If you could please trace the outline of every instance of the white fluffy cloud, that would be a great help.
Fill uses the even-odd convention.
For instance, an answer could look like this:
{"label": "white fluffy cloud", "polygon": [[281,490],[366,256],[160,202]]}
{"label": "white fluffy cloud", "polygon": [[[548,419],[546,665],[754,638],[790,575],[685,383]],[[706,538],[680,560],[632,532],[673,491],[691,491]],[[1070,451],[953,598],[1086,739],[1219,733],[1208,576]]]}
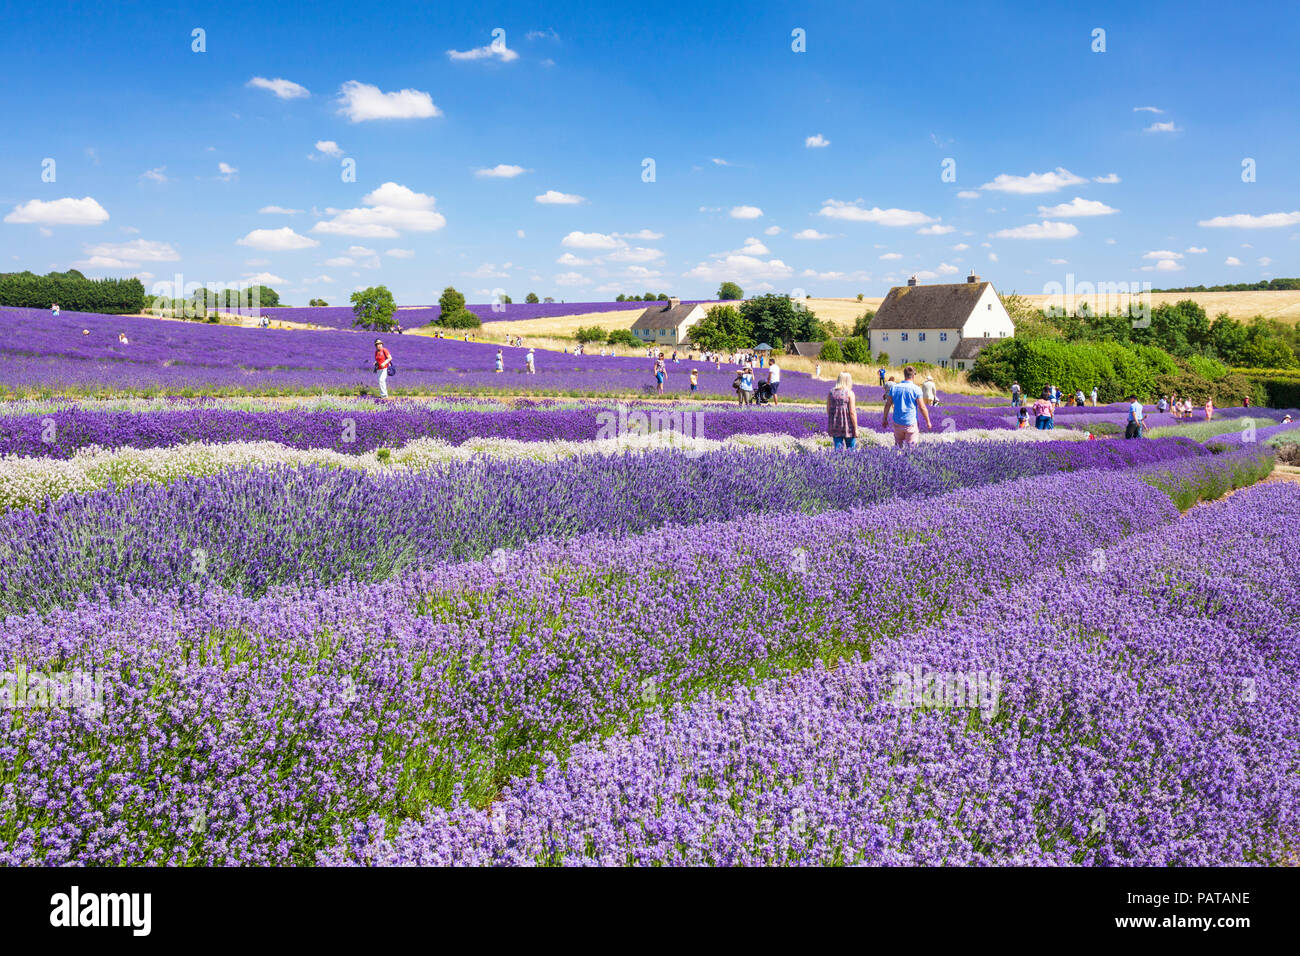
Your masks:
{"label": "white fluffy cloud", "polygon": [[258,272],[260,273],[246,274],[242,277],[249,283],[260,285],[286,285],[288,281],[283,278],[268,272]]}
{"label": "white fluffy cloud", "polygon": [[312,231],[326,234],[345,235],[360,238],[395,238],[403,231],[427,232],[439,230],[446,224],[446,218],[435,210],[435,197],[417,192],[394,182],[387,182],[363,197],[364,207],[344,210],[326,210],[333,218],[315,223]]}
{"label": "white fluffy cloud", "polygon": [[741,205],[732,208],[729,213],[732,218],[741,219],[753,219],[761,217],[763,213],[760,207],[745,205]]}
{"label": "white fluffy cloud", "polygon": [[956,267],[947,263],[941,263],[937,269],[938,274],[945,275],[957,274],[961,271]]}
{"label": "white fluffy cloud", "polygon": [[574,194],[567,194],[554,190],[547,190],[546,192],[535,197],[535,202],[542,204],[573,205],[584,203],[586,201],[584,197]]}
{"label": "white fluffy cloud", "polygon": [[820,133],[805,137],[805,148],[821,148],[828,147],[831,142]]}
{"label": "white fluffy cloud", "polygon": [[1142,258],[1147,259],[1182,259],[1184,254],[1168,250],[1158,250],[1145,252]]}
{"label": "white fluffy cloud", "polygon": [[295,215],[301,213],[302,210],[278,206],[279,205],[271,205],[262,207],[258,210],[259,214]]}
{"label": "white fluffy cloud", "polygon": [[618,249],[605,257],[607,262],[638,263],[651,262],[663,257],[663,252],[657,249],[645,247],[628,247]]}
{"label": "white fluffy cloud", "polygon": [[716,281],[735,280],[742,282],[761,279],[780,279],[787,278],[793,274],[793,270],[780,259],[763,260],[755,256],[732,253],[724,253],[716,256],[710,261],[702,262],[684,274],[684,277],[702,280],[711,283]]}
{"label": "white fluffy cloud", "polygon": [[589,266],[594,264],[596,260],[581,258],[570,252],[566,252],[556,259],[557,264],[572,267],[576,267]]}
{"label": "white fluffy cloud", "polygon": [[139,239],[123,243],[103,243],[87,247],[85,251],[90,258],[109,258],[120,261],[125,265],[135,266],[143,262],[166,262],[180,260],[180,255],[169,243]]}
{"label": "white fluffy cloud", "polygon": [[904,258],[902,254],[894,252],[891,252],[880,255],[879,259],[886,261],[891,261],[900,260]]}
{"label": "white fluffy cloud", "polygon": [[255,229],[236,242],[238,244],[253,248],[270,251],[289,251],[314,247],[320,245],[317,240],[298,234],[291,228],[286,226],[279,229]]}
{"label": "white fluffy cloud", "polygon": [[415,254],[413,250],[401,248],[394,248],[385,251],[384,255],[399,259],[408,259],[413,258]]}
{"label": "white fluffy cloud", "polygon": [[970,248],[968,244],[964,242],[960,242],[952,247],[954,251],[964,251]]}
{"label": "white fluffy cloud", "polygon": [[94,199],[88,196],[80,199],[68,198],[46,201],[35,199],[19,204],[4,218],[4,222],[47,226],[60,225],[97,225],[109,220],[109,213]]}
{"label": "white fluffy cloud", "polygon": [[1205,247],[1198,247],[1192,246],[1185,251],[1190,254],[1200,254],[1205,253],[1209,250]]}
{"label": "white fluffy cloud", "polygon": [[1289,213],[1281,212],[1260,215],[1238,214],[1227,216],[1221,216],[1199,221],[1198,225],[1211,228],[1272,228],[1289,226],[1300,224],[1300,211],[1294,211]]}
{"label": "white fluffy cloud", "polygon": [[798,240],[822,240],[834,237],[829,234],[823,233],[811,228],[807,228],[793,234],[792,238]]}
{"label": "white fluffy cloud", "polygon": [[410,88],[388,93],[383,92],[376,86],[350,80],[342,85],[338,94],[339,114],[347,116],[350,121],[355,123],[372,120],[427,118],[441,116],[441,111],[433,102],[429,93]]}
{"label": "white fluffy cloud", "polygon": [[663,234],[655,232],[649,229],[642,229],[634,233],[613,233],[614,236],[625,239],[648,241],[655,241],[663,238]]}
{"label": "white fluffy cloud", "polygon": [[449,58],[454,61],[470,61],[495,58],[502,62],[510,62],[518,58],[518,53],[508,48],[503,36],[487,45],[463,51],[451,50],[446,51]]}
{"label": "white fluffy cloud", "polygon": [[951,233],[955,231],[955,227],[950,225],[934,224],[917,229],[917,233],[923,235],[943,235]]}
{"label": "white fluffy cloud", "polygon": [[1119,183],[1121,180],[1119,176],[1113,172],[1103,176],[1093,177],[1093,182],[1103,184],[1112,184]]}
{"label": "white fluffy cloud", "polygon": [[1171,272],[1182,271],[1184,267],[1175,260],[1166,258],[1158,261],[1153,265],[1143,266],[1141,271]]}
{"label": "white fluffy cloud", "polygon": [[218,178],[228,182],[234,179],[238,172],[237,168],[223,161],[218,163],[218,167],[220,175]]}
{"label": "white fluffy cloud", "polygon": [[1145,128],[1143,132],[1177,132],[1181,130],[1170,120],[1169,122],[1155,122],[1150,126]]}
{"label": "white fluffy cloud", "polygon": [[776,225],[772,225],[764,229],[764,234],[770,236],[774,236],[779,234],[783,231],[782,228]]}
{"label": "white fluffy cloud", "polygon": [[246,85],[250,87],[259,88],[268,90],[281,99],[289,99],[304,98],[310,95],[309,91],[298,83],[281,78],[269,79],[262,77],[253,77]]}
{"label": "white fluffy cloud", "polygon": [[729,254],[755,257],[768,255],[770,251],[760,240],[755,237],[747,237],[741,249]]}
{"label": "white fluffy cloud", "polygon": [[1018,227],[1000,230],[992,234],[994,238],[1017,239],[1065,239],[1078,235],[1078,229],[1071,223],[1044,221]]}
{"label": "white fluffy cloud", "polygon": [[147,170],[141,174],[140,178],[161,184],[168,182],[169,180],[165,173],[166,166],[162,166]]}
{"label": "white fluffy cloud", "polygon": [[817,214],[825,217],[849,221],[874,223],[886,226],[897,227],[919,225],[935,222],[936,218],[920,212],[895,208],[883,209],[876,207],[868,209],[863,207],[859,199],[851,203],[832,199],[827,199]]}
{"label": "white fluffy cloud", "polygon": [[980,189],[1017,194],[1034,194],[1052,192],[1068,186],[1083,184],[1087,181],[1062,167],[1058,167],[1053,171],[1040,174],[1034,172],[1024,176],[1017,176],[1009,174],[1000,174],[991,181],[982,185]]}
{"label": "white fluffy cloud", "polygon": [[1067,203],[1062,203],[1051,207],[1043,206],[1038,206],[1038,215],[1045,217],[1070,218],[1115,214],[1118,210],[1099,201],[1076,197]]}
{"label": "white fluffy cloud", "polygon": [[475,176],[483,178],[513,178],[529,171],[523,167],[517,165],[503,164],[499,164],[489,168],[479,168],[474,171]]}
{"label": "white fluffy cloud", "polygon": [[342,155],[342,150],[336,141],[328,140],[322,140],[315,143],[315,149],[321,153],[333,157],[337,157]]}
{"label": "white fluffy cloud", "polygon": [[1239,266],[1241,263],[1238,257],[1230,256],[1225,259],[1225,265],[1232,266]]}
{"label": "white fluffy cloud", "polygon": [[625,244],[613,236],[605,234],[574,231],[566,235],[561,241],[561,245],[571,248],[590,250],[611,250],[619,248]]}
{"label": "white fluffy cloud", "polygon": [[568,272],[556,275],[553,280],[557,286],[574,286],[590,284],[592,280],[576,272]]}

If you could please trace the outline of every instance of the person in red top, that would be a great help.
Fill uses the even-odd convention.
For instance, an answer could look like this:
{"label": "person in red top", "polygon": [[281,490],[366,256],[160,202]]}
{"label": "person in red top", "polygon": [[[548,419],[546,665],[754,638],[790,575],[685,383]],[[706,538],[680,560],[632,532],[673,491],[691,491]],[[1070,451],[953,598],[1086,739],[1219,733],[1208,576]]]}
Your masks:
{"label": "person in red top", "polygon": [[386,382],[392,361],[391,353],[384,347],[381,339],[376,339],[374,343],[375,347],[375,370],[378,376],[378,385],[381,398],[388,398]]}

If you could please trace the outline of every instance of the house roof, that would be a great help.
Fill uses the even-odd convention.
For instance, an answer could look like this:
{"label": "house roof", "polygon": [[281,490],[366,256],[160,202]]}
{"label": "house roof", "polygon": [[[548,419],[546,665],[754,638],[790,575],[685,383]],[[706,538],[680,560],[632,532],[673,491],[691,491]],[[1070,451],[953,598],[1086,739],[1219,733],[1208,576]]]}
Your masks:
{"label": "house roof", "polygon": [[886,330],[937,329],[959,329],[964,325],[980,297],[989,286],[988,282],[966,282],[954,284],[900,286],[891,288],[870,324],[871,331]]}
{"label": "house roof", "polygon": [[643,311],[639,318],[632,324],[631,328],[644,330],[677,329],[699,305],[697,304],[681,304],[674,307],[667,304],[662,304],[649,307]]}
{"label": "house roof", "polygon": [[813,341],[809,342],[794,342],[793,346],[797,355],[805,357],[816,358],[819,354],[821,349],[826,343],[819,341]]}
{"label": "house roof", "polygon": [[962,337],[952,351],[951,358],[955,360],[967,360],[974,359],[987,345],[1000,340],[996,338],[972,337]]}

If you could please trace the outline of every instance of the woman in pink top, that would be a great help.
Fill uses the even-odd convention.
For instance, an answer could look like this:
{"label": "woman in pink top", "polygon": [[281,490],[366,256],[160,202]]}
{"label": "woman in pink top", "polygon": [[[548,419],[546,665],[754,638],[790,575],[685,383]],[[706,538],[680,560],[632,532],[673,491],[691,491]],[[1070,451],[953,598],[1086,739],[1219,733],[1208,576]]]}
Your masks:
{"label": "woman in pink top", "polygon": [[1212,398],[1207,398],[1204,408],[1205,408],[1205,416],[1207,421],[1212,419],[1214,408],[1214,404]]}
{"label": "woman in pink top", "polygon": [[858,431],[858,425],[855,394],[853,390],[852,375],[848,372],[841,372],[834,387],[828,394],[826,402],[828,421],[828,434],[832,437],[835,449],[846,447],[851,450],[855,448]]}

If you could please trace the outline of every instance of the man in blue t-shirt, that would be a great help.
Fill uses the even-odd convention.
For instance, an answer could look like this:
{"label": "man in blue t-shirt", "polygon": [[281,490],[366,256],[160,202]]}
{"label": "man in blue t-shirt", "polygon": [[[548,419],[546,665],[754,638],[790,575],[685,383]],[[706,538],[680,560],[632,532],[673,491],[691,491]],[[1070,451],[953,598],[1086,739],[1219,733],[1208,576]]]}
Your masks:
{"label": "man in blue t-shirt", "polygon": [[1127,400],[1129,404],[1129,413],[1125,435],[1125,439],[1135,439],[1141,437],[1144,419],[1144,411],[1142,403],[1134,396],[1130,395]]}
{"label": "man in blue t-shirt", "polygon": [[896,446],[919,444],[919,426],[917,420],[918,407],[924,417],[928,429],[933,429],[929,413],[921,388],[914,383],[915,370],[911,365],[904,367],[904,381],[888,386],[882,416],[882,428],[889,426],[890,411],[893,410],[893,428]]}

